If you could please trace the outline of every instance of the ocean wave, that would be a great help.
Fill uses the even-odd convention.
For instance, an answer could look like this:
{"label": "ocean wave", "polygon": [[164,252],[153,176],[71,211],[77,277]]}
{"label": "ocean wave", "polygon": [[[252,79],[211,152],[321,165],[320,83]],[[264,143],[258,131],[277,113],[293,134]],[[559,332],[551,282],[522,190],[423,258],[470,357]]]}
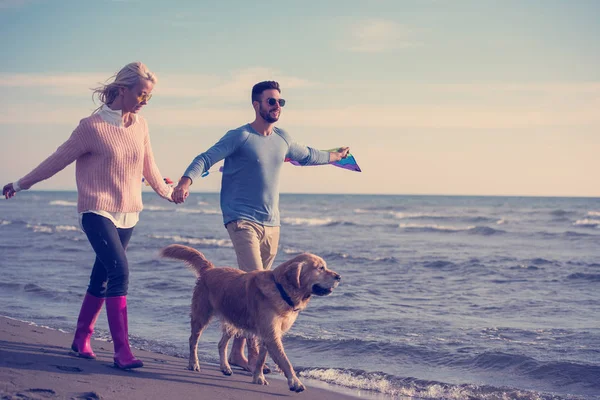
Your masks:
{"label": "ocean wave", "polygon": [[447,261],[437,260],[439,261],[427,262],[423,266],[427,268],[438,269],[444,269],[442,270],[455,269],[458,265],[452,262],[448,261]]}
{"label": "ocean wave", "polygon": [[567,276],[567,279],[574,280],[581,280],[595,282],[600,282],[600,274],[577,273],[576,273],[574,273]]}
{"label": "ocean wave", "polygon": [[596,268],[600,267],[600,263],[594,262],[590,263],[579,261],[567,261],[567,264],[570,265],[582,266]]}
{"label": "ocean wave", "polygon": [[486,236],[497,234],[501,234],[506,233],[506,231],[499,229],[495,229],[490,227],[484,226],[477,226],[466,231],[470,234],[472,234]]}
{"label": "ocean wave", "polygon": [[577,221],[573,223],[573,225],[583,227],[598,227],[596,226],[600,225],[600,220],[592,219],[586,219],[588,218],[584,219],[578,220]]}
{"label": "ocean wave", "polygon": [[56,232],[73,231],[79,231],[81,230],[79,227],[67,225],[59,225],[55,227]]}
{"label": "ocean wave", "polygon": [[386,212],[398,219],[437,219],[441,220],[450,219],[454,218],[454,217],[447,215],[420,213],[418,212],[414,213],[402,212],[390,211]]}
{"label": "ocean wave", "polygon": [[354,256],[346,253],[334,252],[324,253],[323,252],[322,257],[330,261],[343,260],[351,263],[368,264],[399,264],[399,260],[394,257],[374,257]]}
{"label": "ocean wave", "polygon": [[221,211],[216,209],[202,209],[182,208],[177,208],[175,211],[177,212],[195,214],[217,215],[221,215]]}
{"label": "ocean wave", "polygon": [[50,234],[54,232],[52,226],[44,225],[35,225],[27,224],[26,227],[31,229],[36,233],[46,233]]}
{"label": "ocean wave", "polygon": [[13,224],[12,223],[12,221],[4,220],[0,220],[0,226],[5,225]]}
{"label": "ocean wave", "polygon": [[162,206],[146,205],[144,207],[144,211],[173,211],[173,209],[169,207]]}
{"label": "ocean wave", "polygon": [[453,232],[466,231],[475,228],[475,226],[460,227],[454,226],[441,225],[433,224],[422,224],[406,223],[402,223],[398,225],[398,227],[413,231],[434,232],[436,231],[441,232]]}
{"label": "ocean wave", "polygon": [[[566,231],[562,234],[566,237],[570,237],[574,238],[583,237],[597,236],[598,235],[588,234],[590,233],[585,233],[570,231]],[[549,233],[546,235],[551,236],[556,236],[553,234],[549,234]]]}
{"label": "ocean wave", "polygon": [[184,237],[177,235],[152,235],[147,236],[153,239],[169,240],[174,242],[183,243],[205,247],[214,248],[225,247],[230,248],[234,246],[231,241],[227,239],[201,238],[194,238]]}
{"label": "ocean wave", "polygon": [[358,214],[377,213],[382,213],[399,212],[406,209],[404,208],[406,207],[398,206],[384,206],[382,207],[373,207],[357,208],[353,210],[353,212]]}
{"label": "ocean wave", "polygon": [[557,210],[550,211],[550,215],[558,217],[562,217],[574,214],[574,212],[561,209],[557,209]]}
{"label": "ocean wave", "polygon": [[533,379],[547,381],[558,387],[565,387],[573,385],[580,385],[588,389],[592,389],[596,388],[600,390],[600,366],[579,364],[570,362],[542,362],[526,356],[522,355],[509,354],[501,352],[484,352],[469,360],[467,366],[469,369],[484,370],[494,370],[509,371],[514,374],[519,375],[524,375]]}
{"label": "ocean wave", "polygon": [[540,267],[538,267],[534,265],[523,264],[519,264],[519,265],[511,267],[509,268],[512,270],[525,270],[523,269],[530,270],[540,270]]}
{"label": "ocean wave", "polygon": [[590,216],[596,217],[600,217],[600,211],[588,211],[587,215]]}
{"label": "ocean wave", "polygon": [[54,200],[49,202],[49,205],[58,206],[70,206],[68,207],[75,206],[75,207],[77,206],[77,202],[68,201],[60,200]]}
{"label": "ocean wave", "polygon": [[[545,387],[566,388],[584,392],[597,392],[600,388],[600,365],[561,361],[540,361],[528,356],[494,351],[488,351],[472,355],[458,354],[454,352],[434,351],[424,347],[407,344],[369,340],[315,337],[291,334],[286,336],[291,345],[317,351],[329,351],[345,353],[352,353],[356,358],[366,354],[371,357],[403,359],[408,363],[425,364],[433,367],[454,368],[472,371],[479,373],[486,371],[494,371],[502,375],[520,377],[524,376],[534,381],[546,383]],[[536,338],[539,336],[539,332],[533,332]]]}
{"label": "ocean wave", "polygon": [[50,234],[57,232],[67,232],[78,231],[82,230],[79,227],[67,225],[56,225],[58,226],[44,224],[40,225],[35,225],[27,224],[26,227],[33,230],[33,232],[37,233],[41,233]]}
{"label": "ocean wave", "polygon": [[515,270],[523,269],[534,270],[540,270],[540,266],[547,265],[552,265],[555,263],[551,261],[541,258],[535,258],[533,259],[525,260],[521,263],[516,266],[510,267],[510,269]]}
{"label": "ocean wave", "polygon": [[325,226],[339,221],[335,221],[331,218],[299,218],[287,217],[281,219],[281,222],[290,225],[318,226]]}
{"label": "ocean wave", "polygon": [[465,232],[476,235],[489,236],[489,235],[506,233],[506,231],[485,226],[465,226],[463,227],[447,225],[427,224],[410,224],[399,224],[399,227],[407,230],[419,232],[441,232],[446,233]]}
{"label": "ocean wave", "polygon": [[283,248],[282,252],[285,254],[295,255],[300,254],[305,252],[305,251],[294,248]]}
{"label": "ocean wave", "polygon": [[[354,256],[350,254],[346,253],[338,252],[328,252],[320,254],[320,256],[329,261],[337,261],[342,260],[350,263],[357,264],[399,264],[399,260],[394,257],[374,257]],[[293,255],[297,255],[305,252],[304,250],[300,250],[295,248],[285,248],[281,251],[285,254]]]}
{"label": "ocean wave", "polygon": [[161,282],[155,282],[145,285],[145,288],[149,290],[153,290],[161,292],[169,291],[180,292],[186,290],[188,290],[188,286],[183,285],[177,282],[159,281]]}
{"label": "ocean wave", "polygon": [[72,301],[77,296],[70,292],[66,292],[55,289],[48,289],[33,283],[21,284],[23,283],[10,283],[0,282],[0,288],[4,292],[9,292],[26,293],[26,296],[33,298],[41,298],[59,301]]}
{"label": "ocean wave", "polygon": [[538,258],[540,257],[529,260],[532,264],[539,265],[544,265],[553,264],[553,262],[549,260],[542,258]]}
{"label": "ocean wave", "polygon": [[353,369],[321,368],[297,368],[301,377],[322,381],[331,384],[353,389],[369,391],[393,397],[403,397],[423,399],[442,399],[455,400],[470,399],[493,400],[503,399],[524,400],[557,400],[562,398],[558,396],[534,391],[521,390],[504,387],[495,387],[486,385],[464,384],[459,385],[427,380],[418,379],[410,377],[397,377],[381,372],[369,372]]}
{"label": "ocean wave", "polygon": [[470,224],[476,224],[489,223],[502,224],[507,222],[503,219],[500,219],[496,217],[454,215],[425,214],[427,213],[408,213],[398,212],[393,214],[395,218],[400,219],[426,220],[449,221],[458,221]]}

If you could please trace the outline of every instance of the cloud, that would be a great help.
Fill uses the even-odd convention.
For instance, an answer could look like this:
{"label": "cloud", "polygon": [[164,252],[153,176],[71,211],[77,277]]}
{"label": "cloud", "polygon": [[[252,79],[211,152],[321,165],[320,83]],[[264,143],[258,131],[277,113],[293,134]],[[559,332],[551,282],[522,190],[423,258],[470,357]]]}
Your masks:
{"label": "cloud", "polygon": [[[286,107],[282,120],[282,125],[330,128],[399,129],[407,128],[466,129],[504,129],[536,127],[567,127],[600,126],[600,82],[480,83],[454,83],[354,82],[348,84],[318,83],[298,77],[282,75],[279,71],[261,67],[254,67],[236,71],[228,75],[172,74],[159,75],[159,82],[154,92],[161,101],[143,110],[153,125],[192,127],[229,127],[232,121],[247,121],[255,117],[249,103],[250,87],[259,80],[272,79],[284,82],[285,88],[306,89],[295,91],[295,107]],[[78,99],[89,98],[89,88],[107,77],[109,73],[83,74],[0,74],[0,88],[13,100],[0,103],[0,124],[34,124],[71,125],[94,110],[93,104]],[[37,104],[19,102],[22,94],[29,90],[40,92],[44,89],[53,94],[72,94],[78,98],[67,105],[48,96],[35,96]],[[323,97],[318,106],[311,100],[316,97]]]}
{"label": "cloud", "polygon": [[[310,81],[300,78],[283,74],[276,70],[260,67],[255,67],[236,71],[228,75],[178,74],[158,74],[158,81],[154,93],[161,96],[172,98],[218,98],[222,101],[230,101],[235,102],[248,100],[251,87],[257,82],[270,79],[285,82],[286,89],[309,87],[313,85]],[[90,92],[90,88],[96,87],[105,82],[114,72],[106,72],[104,73],[45,74],[0,74],[0,87],[20,89],[25,89],[29,88],[42,89],[49,93],[61,95],[74,95],[79,97]]]}
{"label": "cloud", "polygon": [[345,50],[353,52],[368,53],[380,53],[387,52],[409,47],[414,47],[420,45],[420,43],[411,39],[412,34],[411,30],[404,26],[393,21],[382,19],[367,19],[352,23],[346,30],[346,39],[341,46]]}
{"label": "cloud", "polygon": [[[356,105],[345,107],[321,108],[286,111],[281,119],[282,126],[330,128],[363,128],[372,131],[378,129],[408,129],[423,128],[446,129],[522,129],[538,127],[554,128],[559,127],[600,126],[600,100],[586,105],[576,104],[569,107],[551,105],[523,107],[517,105],[500,109],[492,107],[468,105],[449,105],[439,106],[417,105]],[[142,113],[150,120],[152,125],[170,127],[205,127],[226,128],[231,127],[233,121],[241,123],[254,119],[253,111],[249,105],[231,108],[219,107],[204,107],[192,105],[178,108],[152,107],[145,109]],[[46,103],[22,105],[14,105],[0,107],[0,124],[33,125],[72,125],[93,110],[82,107],[64,107]]]}
{"label": "cloud", "polygon": [[93,73],[83,74],[79,73],[75,74],[4,74],[0,73],[0,87],[9,88],[24,89],[29,88],[42,89],[49,93],[61,95],[80,95],[89,91],[91,87],[96,87],[105,81],[112,74],[105,74]]}
{"label": "cloud", "polygon": [[224,76],[188,74],[167,75],[163,78],[159,77],[159,83],[155,89],[156,93],[166,97],[195,98],[217,98],[221,100],[236,102],[243,101],[249,101],[251,87],[258,82],[265,80],[276,80],[285,84],[286,89],[309,87],[315,85],[308,80],[283,74],[276,70],[260,67],[256,67],[236,71],[229,75]]}

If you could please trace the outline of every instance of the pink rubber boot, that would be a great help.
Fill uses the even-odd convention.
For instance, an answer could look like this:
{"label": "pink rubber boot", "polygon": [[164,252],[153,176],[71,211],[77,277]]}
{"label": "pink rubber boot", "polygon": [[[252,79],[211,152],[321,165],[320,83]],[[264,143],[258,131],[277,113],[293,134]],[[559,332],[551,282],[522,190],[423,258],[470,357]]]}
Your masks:
{"label": "pink rubber boot", "polygon": [[77,322],[77,326],[72,344],[71,349],[78,357],[92,359],[97,357],[92,350],[90,340],[94,330],[94,326],[104,302],[104,298],[98,298],[86,292],[81,308]]}
{"label": "pink rubber boot", "polygon": [[129,369],[143,367],[143,362],[135,358],[131,351],[128,338],[127,305],[127,301],[126,296],[120,296],[118,297],[110,297],[106,298],[106,307],[109,326],[114,345],[114,362],[115,366],[121,369]]}

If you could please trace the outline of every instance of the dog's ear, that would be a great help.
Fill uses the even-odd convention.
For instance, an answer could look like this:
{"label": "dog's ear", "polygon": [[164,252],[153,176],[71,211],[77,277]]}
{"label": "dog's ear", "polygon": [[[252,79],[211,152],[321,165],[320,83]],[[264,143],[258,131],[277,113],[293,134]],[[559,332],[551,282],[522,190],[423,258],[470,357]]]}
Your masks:
{"label": "dog's ear", "polygon": [[284,274],[286,279],[292,286],[296,288],[300,288],[300,280],[302,269],[304,262],[299,262],[289,265]]}

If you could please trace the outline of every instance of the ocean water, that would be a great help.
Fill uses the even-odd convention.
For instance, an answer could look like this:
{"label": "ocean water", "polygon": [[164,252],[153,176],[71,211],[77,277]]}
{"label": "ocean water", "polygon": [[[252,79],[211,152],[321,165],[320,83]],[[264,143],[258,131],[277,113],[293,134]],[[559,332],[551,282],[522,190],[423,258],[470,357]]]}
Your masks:
{"label": "ocean water", "polygon": [[[276,265],[304,251],[322,256],[342,277],[341,285],[330,297],[314,298],[283,341],[287,354],[301,376],[341,386],[365,394],[377,394],[379,398],[458,399],[600,399],[600,198],[477,197],[358,195],[305,195],[285,194],[281,196],[282,234]],[[95,256],[78,225],[75,192],[30,191],[0,202],[0,314],[72,332]],[[184,205],[172,205],[150,192],[144,194],[145,207],[128,249],[130,265],[129,323],[133,346],[187,358],[189,327],[189,304],[196,277],[180,263],[158,258],[159,248],[178,242],[197,248],[218,266],[236,266],[234,252],[221,219],[218,194],[193,193]],[[220,326],[214,321],[203,334],[198,351],[201,362],[217,363]],[[97,337],[110,337],[104,313],[97,325]]]}

